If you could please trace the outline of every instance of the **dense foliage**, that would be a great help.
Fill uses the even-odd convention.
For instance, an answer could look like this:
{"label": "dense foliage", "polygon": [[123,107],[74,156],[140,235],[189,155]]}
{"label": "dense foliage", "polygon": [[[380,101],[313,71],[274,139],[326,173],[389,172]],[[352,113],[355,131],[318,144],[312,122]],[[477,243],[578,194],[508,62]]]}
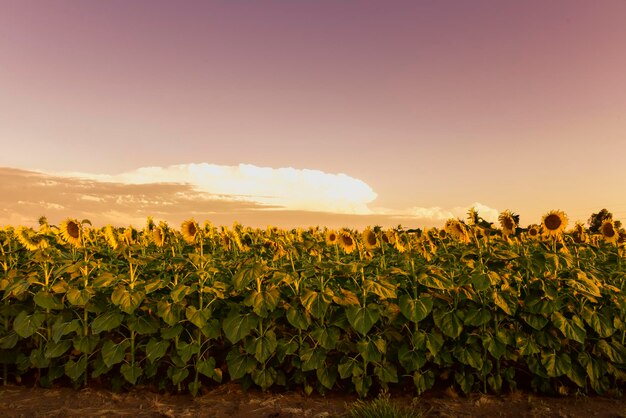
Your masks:
{"label": "dense foliage", "polygon": [[56,228],[42,218],[40,230],[8,227],[0,231],[1,256],[0,359],[4,382],[34,375],[43,386],[60,379],[70,379],[77,386],[103,380],[117,387],[142,383],[197,393],[202,385],[231,379],[266,389],[276,386],[300,386],[307,390],[353,389],[364,397],[371,389],[410,383],[419,394],[438,382],[468,391],[498,391],[524,384],[543,392],[619,392],[626,378],[626,319],[624,235],[613,225],[602,225],[595,236],[580,225],[565,233],[565,214],[552,211],[541,225],[520,229],[515,216],[505,211],[498,229],[471,211],[468,223],[451,219],[443,229],[415,230],[373,228],[362,232],[313,228],[305,230],[251,229],[237,224],[227,229],[185,221],[180,231],[150,221],[142,231],[131,228],[92,228],[87,221],[68,220]]}

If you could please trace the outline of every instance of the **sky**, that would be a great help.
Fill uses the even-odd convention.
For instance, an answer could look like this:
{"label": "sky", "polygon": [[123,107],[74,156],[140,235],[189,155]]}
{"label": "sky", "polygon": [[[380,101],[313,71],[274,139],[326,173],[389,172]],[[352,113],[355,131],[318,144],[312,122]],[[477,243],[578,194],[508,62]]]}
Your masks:
{"label": "sky", "polygon": [[606,207],[617,219],[626,220],[626,0],[427,1],[309,0],[170,1],[150,0],[67,1],[0,0],[0,225],[33,224],[43,214],[56,223],[67,217],[88,218],[95,224],[143,224],[147,215],[176,224],[189,217],[227,225],[235,221],[254,226],[294,226],[317,225],[363,227],[367,225],[441,226],[448,217],[463,217],[472,205],[486,218],[493,221],[505,209],[519,214],[521,225],[537,223],[551,209],[565,210],[572,224]]}

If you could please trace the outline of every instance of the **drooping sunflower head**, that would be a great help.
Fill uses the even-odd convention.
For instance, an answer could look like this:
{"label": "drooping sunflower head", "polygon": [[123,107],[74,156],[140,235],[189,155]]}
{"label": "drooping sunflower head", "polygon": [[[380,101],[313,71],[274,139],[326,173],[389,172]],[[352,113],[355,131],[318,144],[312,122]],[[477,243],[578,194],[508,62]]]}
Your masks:
{"label": "drooping sunflower head", "polygon": [[518,224],[519,217],[514,214],[509,210],[505,210],[499,215],[498,219],[500,223],[502,230],[502,234],[507,236],[513,234]]}
{"label": "drooping sunflower head", "polygon": [[378,247],[378,239],[375,233],[372,229],[368,227],[363,231],[362,236],[363,243],[366,249],[370,250],[375,248]]}
{"label": "drooping sunflower head", "polygon": [[356,244],[354,239],[351,234],[348,230],[344,230],[339,233],[339,234],[338,238],[339,244],[344,251],[348,254],[353,252],[356,248]]}
{"label": "drooping sunflower head", "polygon": [[153,228],[151,234],[152,241],[159,247],[163,247],[165,243],[165,232],[161,226],[158,226]]}
{"label": "drooping sunflower head", "polygon": [[183,222],[181,226],[181,230],[182,236],[185,241],[190,244],[194,243],[198,235],[199,229],[197,224],[194,219],[190,219]]}
{"label": "drooping sunflower head", "polygon": [[34,251],[47,248],[49,245],[48,241],[41,235],[35,233],[32,229],[21,226],[15,231],[16,239],[26,248],[30,251]]}
{"label": "drooping sunflower head", "polygon": [[137,243],[138,235],[138,233],[136,229],[131,226],[125,228],[122,237],[123,235],[124,242],[128,245],[132,245]]}
{"label": "drooping sunflower head", "polygon": [[327,230],[325,237],[325,240],[328,245],[334,245],[338,243],[338,237],[339,239],[337,232],[333,230]]}
{"label": "drooping sunflower head", "polygon": [[559,210],[552,210],[545,215],[542,220],[542,229],[544,235],[553,237],[558,236],[563,232],[568,223],[568,219],[564,212]]}
{"label": "drooping sunflower head", "polygon": [[104,231],[104,235],[105,239],[111,248],[114,250],[118,248],[119,244],[118,240],[117,235],[113,227],[110,224],[105,227]]}
{"label": "drooping sunflower head", "polygon": [[82,226],[76,219],[72,219],[68,218],[61,223],[60,228],[60,235],[64,241],[72,246],[77,247],[81,246],[82,242],[82,234],[83,236]]}
{"label": "drooping sunflower head", "polygon": [[585,230],[585,229],[584,225],[580,222],[576,222],[576,223],[572,232],[572,237],[574,241],[574,242],[579,244],[588,242],[588,236]]}
{"label": "drooping sunflower head", "polygon": [[461,222],[457,219],[452,218],[447,221],[444,227],[444,231],[450,236],[458,241],[465,243],[469,241],[469,239],[466,228]]}
{"label": "drooping sunflower head", "polygon": [[610,219],[605,219],[599,229],[599,231],[606,242],[617,242],[619,238],[619,233],[615,227],[614,222]]}

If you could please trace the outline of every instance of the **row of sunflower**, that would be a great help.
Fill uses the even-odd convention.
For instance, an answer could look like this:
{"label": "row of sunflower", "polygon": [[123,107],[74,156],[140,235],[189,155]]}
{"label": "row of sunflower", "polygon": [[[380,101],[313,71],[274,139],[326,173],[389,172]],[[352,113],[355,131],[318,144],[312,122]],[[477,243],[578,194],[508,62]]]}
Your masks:
{"label": "row of sunflower", "polygon": [[116,387],[142,384],[197,393],[202,386],[230,380],[263,388],[301,386],[306,391],[353,390],[363,397],[374,390],[411,383],[419,394],[436,384],[457,386],[463,391],[500,391],[524,385],[543,392],[620,392],[626,379],[626,299],[622,292],[626,278],[624,232],[615,221],[606,218],[596,233],[577,223],[570,232],[564,212],[550,211],[539,224],[520,229],[518,216],[506,210],[499,216],[499,229],[471,210],[467,220],[451,219],[441,229],[367,228],[363,231],[314,227],[305,229],[251,228],[236,223],[229,228],[187,220],[177,229],[149,219],[144,228],[92,227],[88,220],[67,219],[57,227],[40,218],[40,228],[8,227],[0,231],[1,256],[0,355],[3,382],[33,379],[45,386],[61,379],[81,387],[95,380]]}

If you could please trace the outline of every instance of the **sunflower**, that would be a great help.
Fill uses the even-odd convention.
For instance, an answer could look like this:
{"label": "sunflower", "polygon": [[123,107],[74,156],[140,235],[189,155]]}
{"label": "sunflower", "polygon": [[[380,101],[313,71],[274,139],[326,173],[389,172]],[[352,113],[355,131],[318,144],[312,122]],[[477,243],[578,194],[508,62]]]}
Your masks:
{"label": "sunflower", "polygon": [[163,247],[165,242],[165,232],[161,226],[159,226],[153,228],[151,233],[152,239],[153,242],[159,247]]}
{"label": "sunflower", "polygon": [[588,242],[588,236],[585,230],[584,225],[580,222],[576,222],[574,229],[572,232],[572,235],[574,242],[579,244]]}
{"label": "sunflower", "polygon": [[614,242],[618,241],[619,237],[619,233],[616,229],[612,219],[609,218],[603,221],[602,225],[600,226],[599,231],[606,242]]}
{"label": "sunflower", "polygon": [[77,220],[68,218],[60,224],[60,233],[63,240],[69,244],[75,247],[79,247],[82,242],[82,226]]}
{"label": "sunflower", "polygon": [[351,253],[356,249],[356,245],[355,241],[349,231],[345,230],[344,230],[339,233],[339,237],[338,238],[339,244],[347,254]]}
{"label": "sunflower", "polygon": [[338,234],[333,230],[329,230],[326,232],[325,239],[327,244],[330,245],[334,245],[338,243]]}
{"label": "sunflower", "polygon": [[119,244],[118,240],[117,235],[111,225],[107,225],[104,230],[104,236],[107,242],[111,247],[114,250],[118,248]]}
{"label": "sunflower", "polygon": [[122,236],[127,245],[129,245],[136,244],[138,237],[138,232],[131,226],[130,226],[126,228],[125,229]]}
{"label": "sunflower", "polygon": [[198,234],[198,226],[195,220],[191,219],[183,222],[181,226],[181,231],[183,239],[189,244],[193,244]]}
{"label": "sunflower", "polygon": [[34,233],[31,228],[19,227],[15,232],[18,241],[26,248],[30,251],[35,251],[39,249],[43,249],[48,247],[49,245],[48,241],[42,236]]}
{"label": "sunflower", "polygon": [[514,214],[508,210],[506,210],[499,215],[498,219],[502,228],[502,235],[506,236],[514,234],[517,226],[519,217]]}
{"label": "sunflower", "polygon": [[557,210],[552,210],[542,218],[542,226],[543,232],[545,236],[557,236],[561,234],[565,228],[568,222],[567,217],[563,211]]}
{"label": "sunflower", "polygon": [[368,227],[363,231],[362,236],[362,240],[366,249],[370,250],[375,248],[378,247],[378,239],[375,233],[372,229]]}
{"label": "sunflower", "polygon": [[445,223],[444,229],[450,236],[459,241],[465,243],[469,242],[469,238],[465,227],[459,220],[455,219],[450,219]]}
{"label": "sunflower", "polygon": [[541,234],[541,230],[539,225],[534,224],[529,226],[528,227],[527,234],[529,238],[534,239],[534,240],[539,239],[539,238]]}

